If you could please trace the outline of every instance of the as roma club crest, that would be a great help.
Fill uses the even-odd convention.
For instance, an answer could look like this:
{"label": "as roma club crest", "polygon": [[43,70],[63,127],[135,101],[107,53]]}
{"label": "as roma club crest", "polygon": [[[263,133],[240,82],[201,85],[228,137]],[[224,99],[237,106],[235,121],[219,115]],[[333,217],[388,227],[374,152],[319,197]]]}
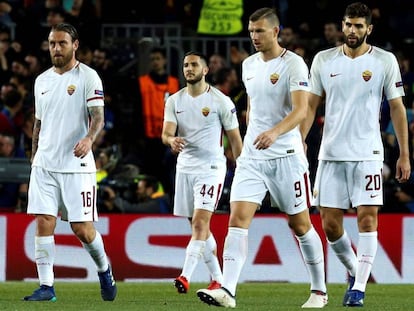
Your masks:
{"label": "as roma club crest", "polygon": [[372,72],[368,71],[370,70],[365,70],[362,74],[363,79],[367,82],[368,81],[370,80],[372,76]]}
{"label": "as roma club crest", "polygon": [[203,116],[207,117],[208,116],[210,112],[210,108],[208,107],[204,107],[203,109],[202,107],[202,112]]}
{"label": "as roma club crest", "polygon": [[272,75],[271,73],[270,80],[273,85],[274,84],[279,80],[279,74],[275,73],[273,73]]}
{"label": "as roma club crest", "polygon": [[74,91],[75,93],[76,87],[75,85],[69,85],[67,89],[67,93],[70,95],[73,95]]}

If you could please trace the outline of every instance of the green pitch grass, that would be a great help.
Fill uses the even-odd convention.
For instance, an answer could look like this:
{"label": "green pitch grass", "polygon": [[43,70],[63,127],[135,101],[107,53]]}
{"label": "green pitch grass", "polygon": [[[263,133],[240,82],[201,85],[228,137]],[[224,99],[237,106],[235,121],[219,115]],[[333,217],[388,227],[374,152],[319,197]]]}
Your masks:
{"label": "green pitch grass", "polygon": [[[188,294],[178,294],[171,283],[132,283],[118,282],[118,296],[114,302],[103,302],[100,296],[99,283],[79,283],[60,282],[55,284],[55,289],[57,297],[57,302],[26,302],[21,300],[23,296],[30,294],[37,287],[37,283],[23,282],[0,282],[0,310],[11,310],[15,311],[28,310],[78,311],[95,310],[103,311],[134,310],[154,311],[158,310],[173,311],[186,311],[221,310],[222,308],[207,305],[201,302],[196,295],[196,290],[207,285],[192,283]],[[237,295],[237,303],[236,310],[249,310],[256,311],[281,310],[285,311],[296,310],[301,310],[301,305],[307,300],[309,293],[309,285],[305,284],[277,283],[244,283],[239,285]],[[379,311],[396,310],[407,311],[414,310],[414,285],[388,285],[368,284],[365,302],[364,311],[371,310]],[[345,310],[341,303],[346,284],[328,284],[329,298],[329,303],[324,310]]]}

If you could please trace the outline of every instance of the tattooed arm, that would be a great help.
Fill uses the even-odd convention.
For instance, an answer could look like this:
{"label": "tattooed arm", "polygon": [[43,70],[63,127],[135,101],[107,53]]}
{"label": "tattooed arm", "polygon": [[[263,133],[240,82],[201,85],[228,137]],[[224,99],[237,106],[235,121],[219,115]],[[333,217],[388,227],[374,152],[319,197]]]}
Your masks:
{"label": "tattooed arm", "polygon": [[99,133],[104,127],[104,106],[93,106],[88,109],[90,117],[90,122],[88,134],[77,143],[74,148],[74,156],[82,158],[92,149],[92,145]]}
{"label": "tattooed arm", "polygon": [[33,162],[34,157],[36,152],[37,152],[38,147],[39,135],[41,127],[41,122],[39,119],[35,119],[34,123],[32,139],[32,149],[31,162]]}

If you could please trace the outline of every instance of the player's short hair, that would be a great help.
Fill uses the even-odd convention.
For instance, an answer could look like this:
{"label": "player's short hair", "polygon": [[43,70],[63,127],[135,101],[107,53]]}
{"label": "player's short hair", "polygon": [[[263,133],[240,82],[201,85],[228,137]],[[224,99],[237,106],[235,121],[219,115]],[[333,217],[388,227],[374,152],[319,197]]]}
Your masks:
{"label": "player's short hair", "polygon": [[77,40],[79,41],[79,37],[78,33],[76,29],[73,25],[66,23],[59,23],[59,24],[52,26],[51,32],[52,31],[62,31],[68,33],[72,39],[72,43],[73,42]]}
{"label": "player's short hair", "polygon": [[201,61],[204,62],[205,66],[209,65],[208,64],[208,61],[206,56],[202,53],[197,51],[190,51],[186,53],[185,52],[184,58],[188,56],[193,55],[200,57]]}
{"label": "player's short hair", "polygon": [[249,16],[249,21],[254,22],[255,22],[261,19],[267,19],[271,25],[279,26],[280,22],[275,9],[267,7],[265,7],[257,10]]}
{"label": "player's short hair", "polygon": [[348,18],[365,18],[367,25],[370,25],[372,20],[372,13],[368,6],[365,4],[361,2],[356,2],[347,6],[344,15],[343,19]]}

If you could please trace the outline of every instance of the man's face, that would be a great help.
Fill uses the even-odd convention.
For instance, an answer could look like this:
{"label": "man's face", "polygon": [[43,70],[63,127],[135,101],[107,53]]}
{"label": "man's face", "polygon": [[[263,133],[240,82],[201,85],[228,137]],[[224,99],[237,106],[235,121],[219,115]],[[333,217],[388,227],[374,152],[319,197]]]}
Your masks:
{"label": "man's face", "polygon": [[137,191],[136,192],[139,200],[142,201],[147,199],[149,195],[148,194],[147,192],[146,181],[142,180],[141,179],[138,183],[137,187]]}
{"label": "man's face", "polygon": [[183,69],[183,73],[187,83],[191,84],[195,84],[203,79],[203,77],[207,74],[208,70],[208,67],[204,63],[199,56],[195,55],[189,55],[184,58]]}
{"label": "man's face", "polygon": [[274,40],[278,37],[276,37],[279,31],[279,27],[274,27],[264,18],[254,21],[250,21],[248,25],[248,29],[252,43],[257,51],[262,52],[266,52],[272,49],[274,45]]}
{"label": "man's face", "polygon": [[69,64],[73,57],[78,46],[78,41],[72,42],[72,39],[69,34],[63,31],[51,31],[49,37],[49,50],[51,58],[52,64],[57,68],[62,68]]}
{"label": "man's face", "polygon": [[342,23],[342,26],[345,39],[345,43],[348,47],[353,49],[357,48],[363,44],[368,36],[372,30],[372,25],[367,25],[365,18],[350,18],[346,17]]}
{"label": "man's face", "polygon": [[150,65],[151,71],[160,72],[158,71],[163,71],[166,65],[166,60],[162,54],[158,52],[154,53],[151,53],[150,56]]}

